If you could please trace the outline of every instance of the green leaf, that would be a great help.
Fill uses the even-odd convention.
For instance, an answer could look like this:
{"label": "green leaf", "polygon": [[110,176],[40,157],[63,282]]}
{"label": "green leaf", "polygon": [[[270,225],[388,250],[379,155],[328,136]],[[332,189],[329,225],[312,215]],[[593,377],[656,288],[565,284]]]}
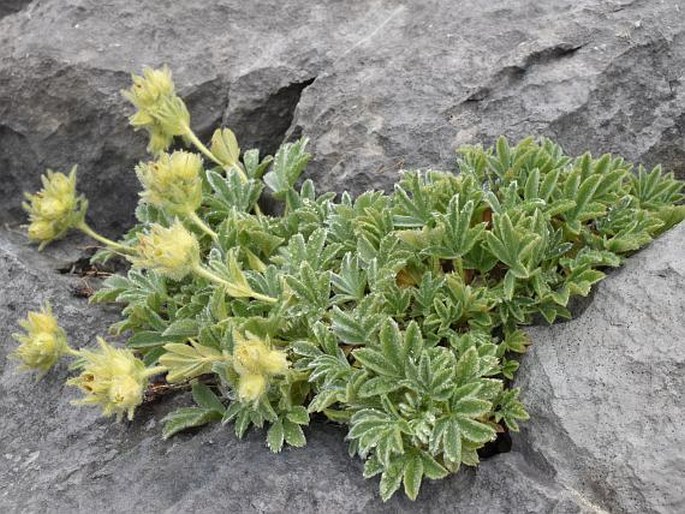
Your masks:
{"label": "green leaf", "polygon": [[479,358],[478,353],[475,347],[470,347],[459,359],[456,368],[456,375],[459,380],[463,382],[469,381],[472,378],[477,376],[479,371]]}
{"label": "green leaf", "polygon": [[209,410],[213,410],[221,414],[222,416],[226,409],[221,401],[207,385],[197,382],[192,386],[192,394],[193,398],[199,407]]}
{"label": "green leaf", "polygon": [[425,476],[430,479],[435,480],[445,478],[448,474],[448,470],[434,459],[431,455],[424,451],[421,451],[420,454],[422,460],[423,466],[423,471]]}
{"label": "green leaf", "polygon": [[303,138],[294,143],[288,143],[281,146],[275,156],[272,164],[272,168],[263,178],[264,182],[273,192],[277,198],[284,198],[285,193],[292,190],[298,178],[311,158],[311,155],[304,151],[309,139]]}
{"label": "green leaf", "polygon": [[195,319],[179,319],[171,323],[162,335],[165,336],[180,338],[189,337],[196,337],[198,334],[198,324]]}
{"label": "green leaf", "polygon": [[461,462],[462,450],[462,435],[460,429],[460,425],[455,422],[450,420],[446,420],[444,431],[442,436],[443,440],[445,458],[456,463]]}
{"label": "green leaf", "polygon": [[140,350],[146,350],[160,347],[169,342],[175,341],[179,338],[175,336],[169,336],[163,335],[159,332],[155,331],[141,331],[132,335],[126,343],[129,348]]}
{"label": "green leaf", "polygon": [[386,502],[398,490],[402,483],[403,474],[402,473],[402,469],[396,466],[389,469],[387,469],[382,473],[379,488],[380,495],[383,502]]}
{"label": "green leaf", "polygon": [[300,425],[291,421],[287,419],[283,421],[283,427],[285,440],[290,446],[297,447],[304,447],[306,444],[306,439],[303,431]]}
{"label": "green leaf", "polygon": [[202,426],[212,421],[217,421],[221,419],[221,413],[215,410],[211,410],[200,408],[190,407],[192,408],[182,408],[172,412],[163,419],[164,425],[162,433],[164,440],[181,431],[191,428]]}
{"label": "green leaf", "polygon": [[377,350],[369,348],[364,348],[353,351],[354,358],[366,368],[382,376],[400,378],[402,374],[401,370],[397,368],[390,358],[385,356],[383,353]]}
{"label": "green leaf", "polygon": [[279,420],[272,424],[267,433],[267,444],[269,448],[272,452],[277,453],[281,451],[285,439],[283,423]]}
{"label": "green leaf", "polygon": [[361,398],[365,398],[387,394],[396,390],[402,387],[402,384],[397,379],[380,376],[372,378],[363,383],[358,392],[358,393]]}
{"label": "green leaf", "polygon": [[168,368],[167,381],[171,383],[187,380],[212,371],[212,367],[214,363],[225,359],[222,353],[217,349],[201,345],[192,341],[191,344],[170,343],[163,346],[167,353],[160,357],[159,361],[160,365]]}
{"label": "green leaf", "polygon": [[403,478],[404,489],[405,493],[409,499],[414,500],[417,498],[420,488],[424,472],[423,461],[420,454],[418,452],[406,459],[404,467]]}
{"label": "green leaf", "polygon": [[294,407],[288,412],[286,416],[288,420],[299,425],[308,425],[310,420],[309,414],[304,406],[299,405]]}
{"label": "green leaf", "polygon": [[492,427],[468,418],[459,418],[458,423],[459,424],[460,432],[464,438],[477,443],[484,443],[491,440],[495,435],[495,431]]}

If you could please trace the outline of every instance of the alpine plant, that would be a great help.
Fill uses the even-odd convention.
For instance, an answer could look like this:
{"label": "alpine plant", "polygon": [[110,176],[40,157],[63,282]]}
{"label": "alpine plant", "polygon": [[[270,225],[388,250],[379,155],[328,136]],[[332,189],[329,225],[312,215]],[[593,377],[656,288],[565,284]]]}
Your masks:
{"label": "alpine plant", "polygon": [[[423,478],[438,479],[479,463],[479,450],[506,431],[516,432],[528,415],[512,380],[531,341],[522,327],[544,318],[549,323],[570,317],[569,299],[587,295],[608,270],[684,218],[683,184],[657,167],[648,172],[612,155],[569,157],[553,141],[526,139],[513,146],[501,137],[494,147],[469,146],[459,149],[454,171],[404,171],[392,192],[368,191],[355,198],[348,194],[316,193],[312,180],[299,180],[311,156],[306,152],[307,138],[283,144],[274,156],[261,157],[257,149],[242,152],[231,129],[217,129],[207,148],[190,128],[190,115],[167,69],[146,69],[123,95],[136,107],[130,125],[147,132],[152,159],[135,167],[142,187],[136,225],[117,243],[98,234],[85,223],[87,201],[76,192],[76,168],[66,175],[48,170],[41,192],[27,196],[28,236],[42,247],[76,227],[104,245],[93,261],[119,256],[133,264],[126,275],[112,275],[91,298],[95,302],[117,302],[123,317],[110,330],[127,341],[120,349],[99,338],[97,348],[71,349],[49,306],[28,314],[14,355],[25,368],[45,373],[62,357],[73,358],[77,375],[67,381],[84,395],[77,403],[99,406],[105,415],[133,418],[153,376],[162,374],[170,386],[191,389],[195,404],[166,416],[163,437],[213,421],[232,424],[239,438],[252,426],[265,430],[267,446],[273,451],[306,445],[304,429],[316,415],[346,426],[350,452],[364,460],[364,476],[380,475],[380,496],[387,501],[401,486],[409,499],[417,498]],[[263,213],[259,202],[265,192],[282,204],[277,214]],[[195,149],[168,151],[177,136]]]}

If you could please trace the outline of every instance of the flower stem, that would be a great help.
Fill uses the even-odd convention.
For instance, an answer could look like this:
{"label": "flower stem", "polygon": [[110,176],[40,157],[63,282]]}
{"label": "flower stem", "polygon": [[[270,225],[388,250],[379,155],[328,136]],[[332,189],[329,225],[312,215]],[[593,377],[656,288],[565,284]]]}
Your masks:
{"label": "flower stem", "polygon": [[190,127],[186,125],[185,127],[185,136],[195,145],[197,149],[209,159],[215,163],[223,167],[224,165],[221,161],[216,158],[212,153],[200,140],[195,134]]}
{"label": "flower stem", "polygon": [[130,254],[135,251],[131,248],[116,242],[101,235],[95,231],[84,222],[82,222],[75,228],[77,228],[87,235],[109,247],[111,249],[118,252],[126,254]]}
{"label": "flower stem", "polygon": [[[220,277],[198,263],[193,269],[194,272],[210,281],[220,285],[226,286],[231,289],[235,290],[237,289],[235,285]],[[250,297],[269,303],[276,303],[278,299],[258,293],[251,289],[250,289],[243,294],[235,297]]]}
{"label": "flower stem", "polygon": [[231,165],[227,165],[220,161],[201,141],[192,130],[189,126],[185,125],[185,136],[194,144],[197,149],[209,159],[220,166],[225,170],[235,169],[238,173],[242,182],[245,183],[249,180],[245,172],[242,168],[239,163],[236,163]]}
{"label": "flower stem", "polygon": [[79,351],[74,349],[67,345],[66,350],[66,354],[71,356],[74,357],[80,357],[81,355]]}
{"label": "flower stem", "polygon": [[150,377],[154,375],[168,371],[168,368],[164,366],[155,366],[157,367],[147,368],[144,372],[145,377]]}
{"label": "flower stem", "polygon": [[190,220],[204,232],[212,237],[213,240],[218,243],[218,234],[212,229],[197,215],[195,211],[190,211],[187,215]]}

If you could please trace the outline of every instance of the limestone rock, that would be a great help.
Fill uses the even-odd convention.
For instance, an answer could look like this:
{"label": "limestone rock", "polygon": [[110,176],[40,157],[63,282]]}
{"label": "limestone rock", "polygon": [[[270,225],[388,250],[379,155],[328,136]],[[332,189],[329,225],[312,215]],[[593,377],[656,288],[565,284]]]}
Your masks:
{"label": "limestone rock", "polygon": [[685,305],[685,224],[681,224],[645,249],[627,260],[625,266],[600,283],[592,303],[579,318],[562,324],[529,329],[534,345],[524,358],[516,382],[523,390],[531,418],[524,426],[522,438],[541,462],[555,471],[555,480],[608,512],[651,512],[672,513],[685,511],[685,434],[681,428],[685,413],[685,326],[682,321]]}
{"label": "limestone rock", "polygon": [[[315,157],[308,172],[320,189],[360,191],[368,187],[389,189],[401,167],[451,168],[457,145],[493,142],[501,133],[514,140],[529,134],[553,137],[571,153],[612,151],[649,166],[660,162],[685,177],[685,13],[677,1],[639,2],[632,0],[397,1],[211,0],[197,4],[148,0],[103,3],[96,0],[12,0],[0,6],[0,223],[22,223],[21,190],[34,190],[45,167],[65,170],[80,162],[80,188],[90,198],[90,223],[113,236],[130,226],[138,187],[132,168],[144,155],[145,135],[131,132],[125,120],[131,110],[118,93],[129,85],[129,73],[167,62],[191,111],[193,128],[205,139],[219,123],[235,128],[242,147],[272,152],[284,139],[309,135]],[[184,394],[141,408],[134,423],[115,424],[90,410],[69,406],[76,393],[62,386],[69,371],[62,365],[38,383],[6,361],[16,320],[48,298],[76,344],[89,342],[117,317],[114,309],[90,306],[73,294],[82,279],[57,272],[79,257],[82,238],[59,243],[40,254],[15,236],[0,235],[0,512],[170,510],[293,512],[685,512],[685,441],[682,434],[685,347],[682,318],[685,277],[683,225],[632,258],[602,284],[586,312],[573,322],[530,329],[535,345],[524,358],[518,380],[532,418],[514,438],[514,449],[447,480],[425,484],[417,504],[398,496],[386,505],[379,502],[376,481],[361,478],[361,462],[347,458],[342,428],[315,422],[306,448],[270,455],[261,433],[253,432],[240,443],[227,427],[213,426],[165,442],[160,439],[159,418],[191,400]]]}
{"label": "limestone rock", "polygon": [[131,111],[118,92],[129,85],[129,72],[166,63],[174,70],[177,84],[193,115],[193,127],[205,138],[222,122],[234,128],[244,149],[254,146],[271,153],[285,137],[310,136],[315,158],[308,173],[322,189],[360,191],[368,187],[389,189],[401,167],[453,167],[455,147],[468,143],[490,143],[501,133],[515,140],[529,134],[555,137],[570,153],[612,151],[649,165],[659,162],[683,176],[685,168],[685,90],[681,82],[685,67],[685,13],[677,2],[638,2],[626,0],[484,1],[453,2],[445,0],[340,2],[210,0],[197,5],[151,0],[121,2],[105,7],[95,0],[60,0],[9,3],[22,10],[0,19],[0,221],[22,221],[20,191],[34,189],[45,167],[63,169],[81,163],[81,187],[91,200],[91,219],[97,228],[116,236],[130,225],[138,187],[131,168],[144,157],[145,135],[132,133],[125,121]]}

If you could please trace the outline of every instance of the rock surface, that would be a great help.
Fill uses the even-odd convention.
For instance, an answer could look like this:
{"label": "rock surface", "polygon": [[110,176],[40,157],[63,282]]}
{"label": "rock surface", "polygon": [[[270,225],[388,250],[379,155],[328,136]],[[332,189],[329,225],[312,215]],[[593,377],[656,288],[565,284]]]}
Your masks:
{"label": "rock surface", "polygon": [[580,317],[567,323],[529,329],[534,345],[524,359],[517,376],[518,385],[523,389],[531,420],[525,424],[522,439],[544,464],[555,471],[555,480],[610,512],[685,512],[685,434],[682,429],[685,411],[685,328],[682,320],[685,306],[685,224],[681,224],[643,251],[629,259],[624,267],[600,284],[592,303]]}
{"label": "rock surface", "polygon": [[[168,63],[192,112],[194,127],[205,139],[220,122],[236,129],[242,146],[272,151],[286,138],[309,135],[315,156],[308,174],[325,190],[389,188],[401,167],[451,167],[458,144],[491,142],[502,133],[514,140],[530,133],[554,137],[571,153],[614,151],[648,166],[660,162],[685,177],[685,7],[677,0],[650,2],[635,0],[394,1],[338,2],[209,0],[198,6],[171,1],[15,0],[0,5],[0,223],[22,223],[20,191],[36,189],[43,168],[65,169],[80,162],[81,189],[90,197],[92,225],[115,236],[129,225],[138,187],[131,168],[144,155],[145,135],[131,132],[125,123],[130,110],[120,96],[132,70]],[[0,232],[0,484],[0,512],[76,511],[399,512],[685,512],[685,439],[679,425],[685,414],[685,331],[681,320],[685,305],[685,226],[680,226],[631,259],[602,283],[592,304],[575,322],[530,329],[535,345],[525,358],[519,378],[532,419],[514,439],[514,448],[448,480],[425,484],[417,504],[398,497],[381,505],[375,481],[362,479],[360,462],[347,458],[342,429],[318,423],[308,431],[309,446],[274,456],[267,451],[262,434],[252,433],[240,443],[226,427],[214,426],[163,442],[158,421],[169,409],[191,402],[184,394],[141,409],[134,424],[116,424],[68,404],[76,394],[62,386],[68,370],[61,366],[38,384],[5,359],[15,344],[9,337],[17,319],[49,298],[74,341],[90,341],[117,317],[114,311],[89,306],[72,293],[82,279],[56,272],[78,257],[83,240],[70,239],[39,254],[16,235]]]}
{"label": "rock surface", "polygon": [[685,7],[678,1],[593,0],[513,1],[470,0],[457,3],[445,0],[340,2],[211,0],[197,5],[159,0],[123,1],[104,5],[96,0],[12,1],[8,6],[24,9],[0,20],[0,223],[22,220],[20,191],[36,187],[44,167],[66,168],[81,163],[81,187],[91,200],[91,213],[95,227],[117,235],[129,224],[138,186],[131,170],[135,162],[144,157],[145,135],[131,133],[125,119],[131,111],[118,93],[129,84],[129,72],[166,63],[174,70],[179,90],[190,106],[195,129],[206,138],[221,121],[235,128],[244,149],[253,146],[272,152],[285,137],[310,136],[315,155],[309,173],[324,190],[389,188],[401,167],[451,167],[456,146],[467,143],[491,143],[500,133],[515,139],[531,134],[554,137],[572,153],[613,151],[649,165],[659,162],[685,176]]}

